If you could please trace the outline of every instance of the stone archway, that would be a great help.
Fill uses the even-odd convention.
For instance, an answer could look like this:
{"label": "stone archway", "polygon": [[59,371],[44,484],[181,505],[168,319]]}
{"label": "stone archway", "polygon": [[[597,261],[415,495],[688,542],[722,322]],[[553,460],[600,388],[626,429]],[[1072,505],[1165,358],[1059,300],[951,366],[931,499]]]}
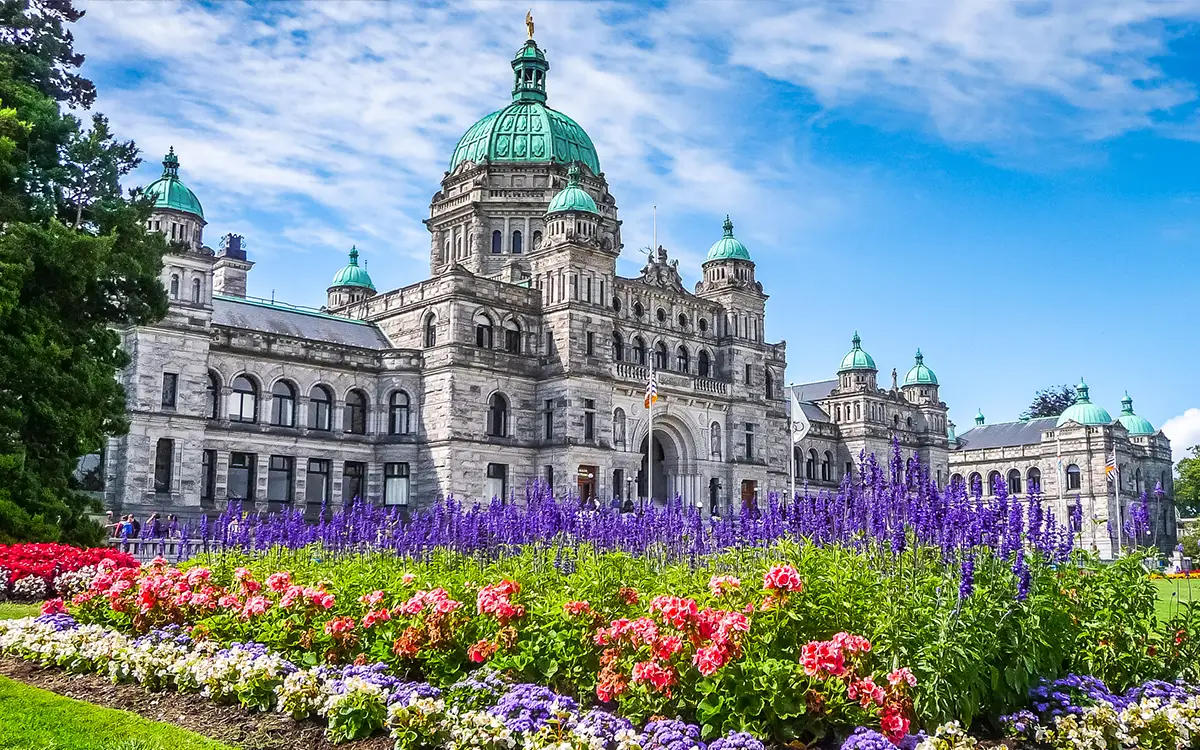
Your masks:
{"label": "stone archway", "polygon": [[647,489],[647,438],[645,421],[639,427],[637,444],[641,456],[637,482],[639,498],[652,498],[657,504],[663,504],[677,495],[689,502],[695,502],[700,496],[699,478],[695,468],[696,447],[691,431],[684,423],[669,416],[656,414],[654,422],[654,458],[649,475],[653,477],[652,490]]}

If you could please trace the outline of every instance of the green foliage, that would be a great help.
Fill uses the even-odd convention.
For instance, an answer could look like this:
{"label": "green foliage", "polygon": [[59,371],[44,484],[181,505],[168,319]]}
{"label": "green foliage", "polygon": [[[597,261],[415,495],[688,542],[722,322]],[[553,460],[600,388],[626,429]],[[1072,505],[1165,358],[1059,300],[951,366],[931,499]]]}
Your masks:
{"label": "green foliage", "polygon": [[1060,415],[1075,402],[1076,392],[1074,387],[1066,384],[1038,390],[1031,404],[1020,416],[1022,420],[1046,417],[1055,417]]}
{"label": "green foliage", "polygon": [[[1200,516],[1200,445],[1190,447],[1191,456],[1183,458],[1175,466],[1176,476],[1174,483],[1174,497],[1176,505],[1183,516]],[[1194,559],[1200,559],[1196,553],[1200,551],[1200,531],[1193,530],[1189,535],[1192,547],[1197,549],[1191,553]],[[1184,554],[1188,554],[1186,547]]]}
{"label": "green foliage", "polygon": [[0,542],[29,539],[58,539],[85,544],[98,542],[102,530],[86,518],[90,502],[76,490],[72,476],[80,456],[101,450],[107,437],[126,430],[124,394],[114,375],[127,363],[117,329],[160,319],[167,307],[158,277],[166,245],[160,236],[145,231],[149,202],[122,198],[119,180],[139,163],[133,143],[115,140],[103,115],[93,115],[91,128],[84,132],[78,119],[60,110],[60,103],[85,109],[95,97],[94,86],[75,72],[82,62],[65,27],[83,15],[66,0],[0,3],[0,429]]}

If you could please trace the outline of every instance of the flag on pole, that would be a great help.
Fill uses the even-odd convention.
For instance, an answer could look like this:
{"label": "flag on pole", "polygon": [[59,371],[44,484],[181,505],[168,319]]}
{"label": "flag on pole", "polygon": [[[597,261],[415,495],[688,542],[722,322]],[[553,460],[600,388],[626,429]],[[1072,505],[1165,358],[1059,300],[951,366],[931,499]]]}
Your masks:
{"label": "flag on pole", "polygon": [[794,391],[789,387],[791,399],[790,407],[791,429],[791,437],[793,445],[803,440],[811,429],[811,424],[804,412],[802,407]]}
{"label": "flag on pole", "polygon": [[1108,481],[1112,483],[1116,481],[1117,474],[1116,473],[1117,469],[1115,448],[1114,446],[1113,452],[1108,457],[1105,469],[1105,474]]}
{"label": "flag on pole", "polygon": [[658,394],[657,377],[655,372],[652,368],[648,381],[644,401],[644,406],[648,409],[659,399]]}

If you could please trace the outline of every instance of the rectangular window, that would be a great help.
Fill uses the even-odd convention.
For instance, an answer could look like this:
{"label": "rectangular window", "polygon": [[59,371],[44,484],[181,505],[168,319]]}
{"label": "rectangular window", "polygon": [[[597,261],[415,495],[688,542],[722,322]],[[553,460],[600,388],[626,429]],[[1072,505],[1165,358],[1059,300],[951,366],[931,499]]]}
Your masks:
{"label": "rectangular window", "polygon": [[216,451],[212,450],[204,450],[202,456],[202,471],[201,500],[212,502],[215,498],[216,472]]}
{"label": "rectangular window", "polygon": [[594,333],[588,330],[585,337],[585,354],[589,357],[594,356]]}
{"label": "rectangular window", "polygon": [[228,495],[230,499],[236,499],[253,500],[256,481],[255,472],[256,454],[235,452],[231,453],[228,480]]}
{"label": "rectangular window", "polygon": [[586,302],[590,303],[593,301],[592,297],[593,285],[592,287],[593,282],[592,278],[588,277],[585,281],[585,296]]}
{"label": "rectangular window", "polygon": [[330,497],[330,461],[322,459],[309,459],[307,468],[305,498],[307,503],[317,505],[328,502]]}
{"label": "rectangular window", "polygon": [[484,496],[485,500],[490,500],[493,498],[497,498],[504,502],[507,494],[507,464],[489,463],[486,470],[486,476]]}
{"label": "rectangular window", "polygon": [[579,300],[579,291],[578,276],[575,274],[571,274],[571,300]]}
{"label": "rectangular window", "polygon": [[744,371],[744,378],[746,387],[752,385],[752,364],[746,363]]}
{"label": "rectangular window", "polygon": [[549,440],[553,438],[554,406],[554,399],[545,399],[544,420],[544,439]]}
{"label": "rectangular window", "polygon": [[551,491],[553,491],[554,485],[554,469],[552,465],[546,465],[544,468],[545,480]]}
{"label": "rectangular window", "polygon": [[409,503],[409,463],[386,463],[385,470],[384,501],[386,505],[393,505],[407,507]]}
{"label": "rectangular window", "polygon": [[745,427],[745,458],[748,460],[753,460],[754,456],[754,425],[748,422]]}
{"label": "rectangular window", "polygon": [[289,503],[293,501],[293,491],[294,465],[292,457],[282,456],[271,456],[269,462],[267,492],[267,500],[276,502]]}
{"label": "rectangular window", "polygon": [[853,466],[852,462],[846,462],[844,471],[844,475],[851,475],[853,470]]}
{"label": "rectangular window", "polygon": [[343,505],[349,505],[357,499],[365,499],[365,486],[366,464],[359,462],[345,462],[343,471],[342,494]]}
{"label": "rectangular window", "polygon": [[584,437],[585,441],[592,442],[595,438],[595,402],[591,399],[584,399],[584,406],[585,410],[584,417]]}
{"label": "rectangular window", "polygon": [[174,441],[166,438],[158,440],[156,447],[154,474],[154,488],[156,493],[168,493],[172,490]]}
{"label": "rectangular window", "polygon": [[176,373],[164,373],[162,385],[162,398],[161,403],[163,407],[172,409],[176,408],[178,376]]}

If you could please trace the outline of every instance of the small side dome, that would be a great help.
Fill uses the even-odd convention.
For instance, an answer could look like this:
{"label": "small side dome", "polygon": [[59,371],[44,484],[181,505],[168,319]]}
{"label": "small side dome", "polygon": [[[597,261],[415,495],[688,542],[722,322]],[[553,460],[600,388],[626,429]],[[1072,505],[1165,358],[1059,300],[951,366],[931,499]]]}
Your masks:
{"label": "small side dome", "polygon": [[980,408],[975,416],[975,424],[981,426],[985,424],[985,417]]}
{"label": "small side dome", "polygon": [[907,373],[904,380],[904,386],[923,385],[937,385],[938,381],[933,371],[924,364],[922,352],[918,349],[915,356],[915,364]]}
{"label": "small side dome", "polygon": [[203,210],[200,202],[195,195],[178,177],[179,162],[172,146],[162,162],[164,169],[162,176],[145,188],[145,194],[153,198],[155,209],[169,209],[193,214],[203,219]]}
{"label": "small side dome", "polygon": [[1151,423],[1145,418],[1134,413],[1132,406],[1132,400],[1127,391],[1126,391],[1122,400],[1122,410],[1118,420],[1127,430],[1130,435],[1153,435],[1155,431]]}
{"label": "small side dome", "polygon": [[552,198],[546,214],[571,211],[591,213],[595,215],[599,214],[595,201],[585,190],[581,188],[579,180],[580,170],[576,164],[572,163],[568,170],[568,184]]}
{"label": "small side dome", "polygon": [[861,348],[861,340],[856,330],[852,339],[852,349],[843,357],[838,373],[855,370],[871,370],[873,371],[877,369],[872,357]]}
{"label": "small side dome", "polygon": [[1061,428],[1068,422],[1074,422],[1081,425],[1108,425],[1113,421],[1109,413],[1102,407],[1091,403],[1089,399],[1089,388],[1082,378],[1076,389],[1077,393],[1076,401],[1059,416],[1056,426]]}
{"label": "small side dome", "polygon": [[750,255],[745,245],[735,238],[733,234],[733,225],[728,214],[723,224],[723,237],[711,246],[706,257],[706,261],[733,259],[751,261]]}
{"label": "small side dome", "polygon": [[358,251],[353,246],[349,254],[349,263],[335,274],[331,287],[350,286],[367,288],[373,292],[376,291],[372,281],[366,269],[358,266]]}

